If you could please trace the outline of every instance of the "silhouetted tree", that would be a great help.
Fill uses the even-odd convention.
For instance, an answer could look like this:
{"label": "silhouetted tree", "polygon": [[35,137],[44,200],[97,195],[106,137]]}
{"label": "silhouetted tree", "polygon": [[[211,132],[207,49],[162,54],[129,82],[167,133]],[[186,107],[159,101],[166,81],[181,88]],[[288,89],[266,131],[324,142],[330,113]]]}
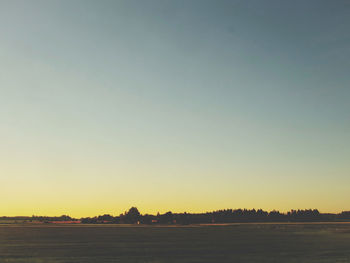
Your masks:
{"label": "silhouetted tree", "polygon": [[140,213],[136,207],[131,207],[127,213],[126,212],[123,218],[124,222],[127,223],[134,224],[140,221],[141,214]]}

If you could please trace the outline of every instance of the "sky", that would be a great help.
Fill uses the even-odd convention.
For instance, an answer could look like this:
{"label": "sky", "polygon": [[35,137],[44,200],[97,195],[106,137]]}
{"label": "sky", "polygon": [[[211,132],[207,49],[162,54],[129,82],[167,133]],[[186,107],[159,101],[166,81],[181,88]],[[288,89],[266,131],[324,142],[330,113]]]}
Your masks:
{"label": "sky", "polygon": [[349,209],[350,161],[350,1],[299,0],[293,1],[266,0],[232,1],[179,0],[137,1],[0,0],[0,215],[69,215],[77,217],[104,214],[117,215],[136,205],[141,213],[174,212],[199,212],[230,208],[256,208],[281,210],[316,208],[323,212],[338,212]]}

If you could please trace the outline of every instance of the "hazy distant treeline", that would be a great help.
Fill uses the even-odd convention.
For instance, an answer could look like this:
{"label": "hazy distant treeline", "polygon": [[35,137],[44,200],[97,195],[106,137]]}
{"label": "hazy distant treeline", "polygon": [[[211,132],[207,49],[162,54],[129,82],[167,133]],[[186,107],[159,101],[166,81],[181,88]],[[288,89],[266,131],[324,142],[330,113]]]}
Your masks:
{"label": "hazy distant treeline", "polygon": [[64,222],[96,224],[181,224],[201,224],[247,222],[320,222],[343,221],[350,221],[350,211],[344,211],[338,214],[326,213],[320,213],[317,209],[299,210],[292,210],[286,213],[282,213],[278,211],[272,211],[268,212],[260,209],[256,210],[240,209],[229,209],[203,213],[175,213],[169,212],[162,214],[153,215],[147,214],[142,215],[135,206],[119,216],[114,216],[107,214],[94,217],[89,217],[78,219],[65,215],[58,217],[35,216],[29,217],[0,217],[0,220],[15,220],[19,222],[44,222],[48,223],[53,222]]}
{"label": "hazy distant treeline", "polygon": [[28,216],[24,216],[8,217],[6,216],[0,217],[0,222],[3,221],[16,221],[20,223],[21,222],[70,222],[79,221],[81,220],[77,219],[71,217],[67,215],[63,215],[58,217],[40,216],[36,216],[34,215],[30,217]]}

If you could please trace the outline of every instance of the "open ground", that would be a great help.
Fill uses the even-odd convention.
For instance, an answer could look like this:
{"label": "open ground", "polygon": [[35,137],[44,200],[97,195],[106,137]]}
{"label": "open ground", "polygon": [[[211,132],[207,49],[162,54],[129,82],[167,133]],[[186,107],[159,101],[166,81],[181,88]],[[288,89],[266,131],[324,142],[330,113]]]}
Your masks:
{"label": "open ground", "polygon": [[50,263],[135,262],[242,262],[350,262],[350,224],[342,223],[315,223],[281,224],[239,224],[207,226],[196,225],[171,227],[104,225],[17,225],[0,225],[0,262],[15,263]]}

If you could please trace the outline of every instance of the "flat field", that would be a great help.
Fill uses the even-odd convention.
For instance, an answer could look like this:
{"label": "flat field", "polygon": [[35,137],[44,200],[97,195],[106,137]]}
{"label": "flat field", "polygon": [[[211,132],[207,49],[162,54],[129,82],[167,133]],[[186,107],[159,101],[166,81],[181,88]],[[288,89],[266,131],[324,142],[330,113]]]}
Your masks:
{"label": "flat field", "polygon": [[145,226],[93,225],[76,225],[72,226],[50,225],[0,225],[0,262],[19,263],[63,263],[69,262],[78,263],[131,262],[171,262],[304,262],[350,262],[350,224],[332,223],[317,223],[313,224],[237,224],[217,226],[185,226],[167,227]]}

